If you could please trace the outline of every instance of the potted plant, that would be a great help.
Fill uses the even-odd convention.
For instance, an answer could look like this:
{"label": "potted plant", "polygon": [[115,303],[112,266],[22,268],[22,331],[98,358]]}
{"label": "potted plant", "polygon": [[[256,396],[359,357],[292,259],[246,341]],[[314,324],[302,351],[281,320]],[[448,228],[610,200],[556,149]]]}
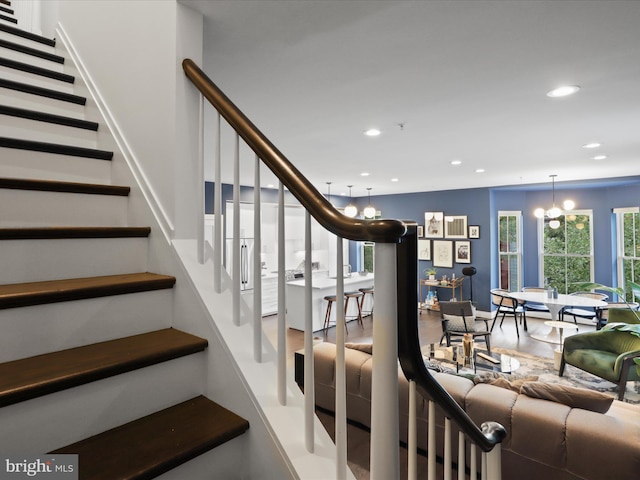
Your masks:
{"label": "potted plant", "polygon": [[429,280],[435,280],[435,276],[437,272],[437,269],[433,267],[429,268],[426,268],[424,272],[425,276],[427,276]]}

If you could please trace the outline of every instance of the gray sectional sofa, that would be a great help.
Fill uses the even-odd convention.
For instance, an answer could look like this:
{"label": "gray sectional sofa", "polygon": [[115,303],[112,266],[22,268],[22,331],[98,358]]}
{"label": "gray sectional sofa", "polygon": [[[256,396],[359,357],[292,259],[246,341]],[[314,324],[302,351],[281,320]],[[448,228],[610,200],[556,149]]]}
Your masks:
{"label": "gray sectional sofa", "polygon": [[[564,389],[535,382],[510,382],[500,378],[493,383],[501,384],[480,383],[456,374],[433,372],[438,381],[479,425],[485,421],[497,421],[506,427],[508,434],[502,445],[503,479],[534,480],[637,480],[640,474],[640,406],[602,398],[600,394],[586,390]],[[346,348],[347,416],[349,420],[370,428],[372,356],[365,349]],[[314,346],[316,406],[334,412],[335,398],[334,376],[335,345],[324,342]],[[400,438],[405,442],[407,437],[408,382],[399,370]],[[418,446],[426,451],[428,401],[418,397]],[[442,445],[444,417],[437,408],[438,454],[442,456]],[[457,449],[457,431],[454,426],[454,448]]]}

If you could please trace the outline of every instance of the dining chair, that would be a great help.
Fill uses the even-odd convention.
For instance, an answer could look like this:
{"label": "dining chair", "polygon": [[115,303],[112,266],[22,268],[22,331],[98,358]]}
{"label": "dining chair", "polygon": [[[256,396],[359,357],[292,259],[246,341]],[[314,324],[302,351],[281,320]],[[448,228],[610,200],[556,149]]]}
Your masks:
{"label": "dining chair", "polygon": [[[524,302],[522,305],[524,309],[525,321],[526,319],[526,311],[530,311],[543,312],[549,313],[549,309],[545,305],[541,303],[531,302]],[[524,292],[547,292],[547,289],[542,287],[523,287],[522,290]]]}
{"label": "dining chair", "polygon": [[[597,324],[597,319],[600,314],[596,308],[588,307],[570,307],[570,306],[562,309],[560,313],[560,320],[564,322],[564,316],[565,314],[573,316],[574,323],[577,324],[577,317],[592,320],[596,320]],[[592,292],[576,292],[569,294],[572,296],[576,296],[605,301],[608,299],[608,295],[602,293]]]}
{"label": "dining chair", "polygon": [[495,316],[490,331],[492,331],[499,315],[502,314],[500,325],[501,328],[506,315],[513,315],[515,323],[517,336],[519,339],[518,319],[518,315],[521,314],[521,321],[523,322],[524,330],[527,331],[527,325],[524,307],[517,300],[510,296],[509,291],[502,289],[493,289],[490,291],[492,304],[498,307],[496,311]]}

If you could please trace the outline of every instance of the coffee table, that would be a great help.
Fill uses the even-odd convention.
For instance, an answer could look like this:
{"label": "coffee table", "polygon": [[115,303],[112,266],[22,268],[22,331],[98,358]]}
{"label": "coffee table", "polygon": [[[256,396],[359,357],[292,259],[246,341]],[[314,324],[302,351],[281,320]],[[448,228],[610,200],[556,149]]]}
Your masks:
{"label": "coffee table", "polygon": [[457,361],[456,347],[447,347],[434,344],[426,345],[422,348],[423,355],[428,359],[450,364],[456,367],[457,373],[466,369],[472,370],[476,374],[478,369],[488,370],[507,374],[516,371],[520,366],[520,362],[514,357],[509,355],[493,353],[490,356],[487,351],[476,348],[473,355],[474,359],[472,366],[465,366]]}

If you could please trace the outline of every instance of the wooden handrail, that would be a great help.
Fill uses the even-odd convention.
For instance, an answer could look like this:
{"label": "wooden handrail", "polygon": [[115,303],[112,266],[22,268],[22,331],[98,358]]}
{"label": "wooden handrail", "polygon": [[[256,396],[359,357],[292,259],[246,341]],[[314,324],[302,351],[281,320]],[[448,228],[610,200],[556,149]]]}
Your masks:
{"label": "wooden handrail", "polygon": [[501,443],[506,436],[506,430],[501,424],[494,422],[484,422],[480,428],[431,374],[425,366],[420,346],[418,327],[418,292],[416,286],[418,282],[417,263],[417,226],[404,222],[408,225],[406,234],[397,248],[398,332],[398,355],[401,367],[407,379],[415,381],[418,390],[424,398],[430,399],[440,406],[448,418],[452,419],[467,436],[485,452],[491,451],[496,444]]}
{"label": "wooden handrail", "polygon": [[201,93],[243,139],[258,156],[295,197],[323,227],[334,234],[350,240],[389,243],[398,243],[406,230],[404,223],[397,220],[382,219],[378,220],[366,220],[347,217],[336,209],[330,203],[306,178],[260,131],[207,76],[191,59],[185,59],[182,64],[186,75]]}

